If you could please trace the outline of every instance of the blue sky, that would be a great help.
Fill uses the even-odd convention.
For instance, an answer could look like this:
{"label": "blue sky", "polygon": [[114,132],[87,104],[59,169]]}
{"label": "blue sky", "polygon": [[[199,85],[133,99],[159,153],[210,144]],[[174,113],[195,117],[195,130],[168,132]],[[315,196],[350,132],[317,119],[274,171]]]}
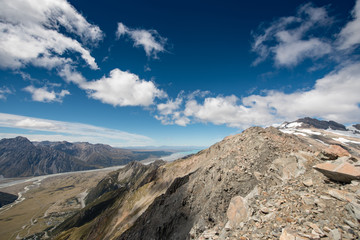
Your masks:
{"label": "blue sky", "polygon": [[250,1],[245,3],[240,1],[126,1],[105,0],[101,2],[85,0],[0,0],[0,138],[22,135],[32,140],[57,140],[98,142],[118,146],[208,146],[228,135],[238,133],[250,126],[268,126],[306,116],[335,120],[347,124],[360,122],[360,66],[359,55],[360,33],[360,1]]}

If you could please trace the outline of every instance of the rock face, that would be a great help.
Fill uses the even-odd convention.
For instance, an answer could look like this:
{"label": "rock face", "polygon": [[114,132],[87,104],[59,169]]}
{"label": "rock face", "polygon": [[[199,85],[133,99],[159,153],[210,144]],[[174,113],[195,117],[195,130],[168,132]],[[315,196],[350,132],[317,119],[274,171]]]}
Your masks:
{"label": "rock face", "polygon": [[[132,163],[104,178],[88,195],[85,208],[53,230],[45,233],[55,239],[213,239],[358,239],[360,228],[360,181],[353,179],[347,183],[331,181],[319,171],[315,171],[313,167],[334,164],[341,167],[335,170],[336,174],[352,174],[348,164],[356,168],[360,149],[356,144],[349,145],[335,142],[334,135],[322,137],[321,142],[304,135],[286,134],[272,127],[266,128],[252,127],[237,135],[230,136],[193,156],[168,163],[153,164],[146,166],[136,163]],[[331,160],[322,160],[321,153],[337,144],[341,149],[336,150]]]}

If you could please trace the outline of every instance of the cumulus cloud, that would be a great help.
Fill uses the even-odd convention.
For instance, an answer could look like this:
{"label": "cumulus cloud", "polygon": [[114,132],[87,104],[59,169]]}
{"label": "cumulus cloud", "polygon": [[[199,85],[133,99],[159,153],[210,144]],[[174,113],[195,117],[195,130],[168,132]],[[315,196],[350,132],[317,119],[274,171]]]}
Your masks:
{"label": "cumulus cloud", "polygon": [[210,95],[209,91],[196,90],[187,94],[183,91],[180,92],[175,100],[171,99],[167,99],[167,102],[157,104],[157,113],[155,116],[156,119],[161,121],[162,124],[167,125],[171,125],[176,124],[181,126],[185,126],[191,123],[191,120],[185,114],[183,110],[185,103],[199,98],[203,98],[208,95]]}
{"label": "cumulus cloud", "polygon": [[182,111],[180,109],[183,102],[183,97],[181,94],[174,100],[169,100],[165,103],[161,103],[157,105],[158,114],[154,116],[156,119],[161,121],[162,124],[167,125],[176,124],[181,126],[185,126],[190,123],[190,119],[186,117]]}
{"label": "cumulus cloud", "polygon": [[310,32],[314,30],[314,29],[330,25],[332,23],[332,19],[328,16],[326,8],[322,7],[315,7],[309,3],[299,8],[295,16],[283,17],[273,22],[267,28],[261,27],[261,34],[254,33],[254,41],[252,45],[252,50],[259,56],[253,63],[255,66],[269,57],[273,57],[276,65],[281,66],[290,67],[296,65],[307,58],[316,59],[330,53],[332,49],[332,47],[328,40],[321,37],[316,37],[315,32]]}
{"label": "cumulus cloud", "polygon": [[88,97],[99,100],[104,103],[113,105],[114,106],[148,106],[154,104],[155,98],[163,98],[167,96],[165,92],[157,87],[153,82],[140,79],[136,74],[121,70],[116,68],[111,71],[108,77],[105,76],[98,80],[88,81],[78,72],[70,66],[66,65],[59,73],[66,81],[75,83],[82,89],[87,91]]}
{"label": "cumulus cloud", "polygon": [[127,36],[131,38],[134,42],[134,46],[139,47],[143,47],[145,51],[147,56],[150,57],[157,58],[157,54],[160,52],[164,52],[165,50],[165,45],[167,41],[167,39],[165,38],[160,36],[158,32],[156,30],[134,29],[129,28],[122,23],[120,22],[119,21],[116,33],[117,40],[118,39],[123,36]]}
{"label": "cumulus cloud", "polygon": [[[97,69],[98,67],[94,59],[90,54],[89,50],[84,47],[83,44],[95,44],[102,39],[103,35],[99,27],[91,24],[72,6],[65,0],[40,0],[36,1],[28,0],[19,0],[5,1],[1,1],[0,16],[0,68],[18,69],[30,65],[38,67],[42,67],[50,69],[73,61],[72,59],[64,56],[65,51],[77,52],[92,69]],[[61,27],[65,30],[62,34],[60,31]],[[78,37],[80,41],[76,40]]]}
{"label": "cumulus cloud", "polygon": [[105,77],[105,76],[98,80],[88,82],[80,86],[88,91],[88,95],[92,98],[97,99],[104,103],[110,104],[114,106],[147,106],[152,105],[156,97],[161,98],[166,96],[165,92],[157,88],[153,82],[149,81],[142,80],[136,75],[132,73],[118,69],[113,69],[110,73],[109,77]]}
{"label": "cumulus cloud", "polygon": [[[57,121],[45,119],[35,118],[18,115],[0,113],[0,127],[22,129],[30,131],[20,135],[25,136],[34,141],[50,140],[53,141],[61,141],[65,140],[70,141],[85,141],[93,143],[102,143],[109,144],[113,146],[141,146],[150,145],[154,143],[152,139],[146,136],[125,132],[114,129],[105,128],[92,125],[70,122]],[[14,134],[0,133],[0,137],[14,137],[18,135]],[[41,131],[39,132],[33,132],[35,131]]]}
{"label": "cumulus cloud", "polygon": [[26,87],[23,90],[30,93],[32,95],[32,99],[33,101],[44,102],[62,102],[62,101],[65,96],[70,94],[71,93],[67,90],[62,90],[59,92],[55,92],[54,90],[50,90],[45,86],[41,88],[37,88],[31,85]]}
{"label": "cumulus cloud", "polygon": [[360,45],[360,0],[357,0],[354,8],[352,11],[353,20],[348,23],[347,24],[341,31],[339,34],[339,40],[338,38],[339,44],[339,49],[343,50],[351,48],[356,45]]}
{"label": "cumulus cloud", "polygon": [[7,99],[7,95],[12,94],[13,94],[13,90],[12,92],[8,87],[4,86],[5,87],[0,88],[0,100],[5,100]]}

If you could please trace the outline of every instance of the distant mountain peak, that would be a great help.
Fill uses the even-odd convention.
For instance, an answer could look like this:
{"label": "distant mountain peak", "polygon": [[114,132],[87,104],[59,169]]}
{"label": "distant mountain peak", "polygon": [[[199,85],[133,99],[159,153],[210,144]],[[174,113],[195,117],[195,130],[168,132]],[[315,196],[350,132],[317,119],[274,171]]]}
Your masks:
{"label": "distant mountain peak", "polygon": [[317,118],[304,117],[292,122],[286,122],[280,126],[281,128],[285,127],[286,128],[290,127],[294,128],[308,128],[313,127],[319,129],[324,129],[324,130],[328,129],[344,131],[348,131],[347,130],[345,126],[341,124],[331,120],[329,121],[315,119]]}
{"label": "distant mountain peak", "polygon": [[11,138],[6,138],[1,140],[0,142],[2,145],[15,146],[23,146],[21,147],[28,146],[33,146],[32,142],[28,139],[26,137],[18,136],[19,137]]}

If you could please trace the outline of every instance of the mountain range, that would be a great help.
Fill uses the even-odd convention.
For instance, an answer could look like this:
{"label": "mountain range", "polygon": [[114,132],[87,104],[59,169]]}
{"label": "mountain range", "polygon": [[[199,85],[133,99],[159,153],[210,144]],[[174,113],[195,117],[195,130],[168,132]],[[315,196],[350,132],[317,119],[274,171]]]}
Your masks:
{"label": "mountain range", "polygon": [[158,158],[172,153],[165,151],[131,150],[114,148],[108,145],[100,144],[80,143],[58,142],[30,142],[27,138],[19,137],[10,139],[4,139],[0,140],[0,174],[7,178],[12,177],[24,177],[75,171],[94,169],[112,166],[124,165],[132,161],[139,161],[150,158]]}

